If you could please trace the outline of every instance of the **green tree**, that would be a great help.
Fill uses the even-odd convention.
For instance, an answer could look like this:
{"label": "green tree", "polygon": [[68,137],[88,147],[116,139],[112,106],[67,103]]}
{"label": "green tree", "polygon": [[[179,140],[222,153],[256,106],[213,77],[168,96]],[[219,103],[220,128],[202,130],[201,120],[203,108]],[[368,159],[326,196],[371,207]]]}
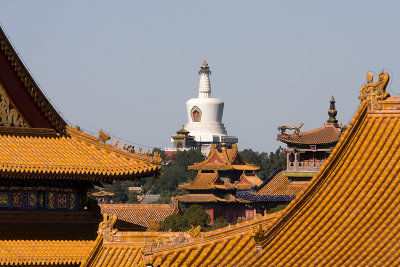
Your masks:
{"label": "green tree", "polygon": [[204,209],[204,208],[198,205],[193,205],[185,211],[183,215],[177,214],[173,214],[165,218],[165,219],[161,224],[161,231],[167,231],[171,229],[173,231],[185,231],[189,230],[192,226],[196,226],[200,225],[203,230],[207,228],[211,220],[210,217]]}
{"label": "green tree", "polygon": [[210,228],[210,230],[214,230],[225,227],[229,225],[227,221],[222,217],[218,217],[212,224]]}
{"label": "green tree", "polygon": [[192,165],[197,162],[200,162],[204,160],[204,156],[202,155],[200,150],[191,150],[187,151],[179,151],[174,157],[164,164],[161,171],[163,175],[161,178],[149,178],[146,182],[143,187],[145,191],[154,194],[160,194],[163,192],[170,192],[171,196],[175,196],[180,192],[177,189],[179,184],[189,181],[192,181],[196,175],[196,172],[192,171],[187,171],[188,166]]}
{"label": "green tree", "polygon": [[242,151],[241,150],[240,155],[245,162],[254,164],[260,167],[260,169],[256,174],[263,180],[267,179],[275,171],[279,169],[286,169],[286,153],[278,149],[274,152],[269,153],[263,152],[262,153],[256,152],[250,149],[246,149]]}
{"label": "green tree", "polygon": [[278,205],[270,209],[269,209],[267,213],[269,214],[277,212],[284,209],[288,204],[281,204],[279,205]]}
{"label": "green tree", "polygon": [[134,192],[128,192],[128,199],[127,203],[134,204],[139,203],[137,198],[137,194]]}

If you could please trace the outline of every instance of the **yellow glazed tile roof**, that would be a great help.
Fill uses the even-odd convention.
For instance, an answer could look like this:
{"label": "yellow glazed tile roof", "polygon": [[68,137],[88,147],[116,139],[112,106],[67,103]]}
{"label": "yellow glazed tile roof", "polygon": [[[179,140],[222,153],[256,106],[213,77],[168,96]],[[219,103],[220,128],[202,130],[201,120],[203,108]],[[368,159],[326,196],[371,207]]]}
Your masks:
{"label": "yellow glazed tile roof", "polygon": [[[307,189],[299,194],[274,220],[273,224],[264,232],[260,231],[258,253],[252,248],[244,257],[235,249],[238,245],[234,243],[227,254],[219,258],[220,252],[230,243],[230,236],[226,238],[226,242],[222,247],[214,243],[204,244],[203,251],[195,257],[202,258],[201,263],[219,267],[222,262],[229,266],[400,266],[400,260],[400,149],[400,98],[388,98],[384,90],[388,79],[387,74],[381,73],[376,83],[370,82],[362,88],[360,96],[363,101],[345,133],[325,164],[311,181]],[[188,251],[178,247],[164,250],[154,250],[153,261],[155,266],[173,264],[181,264],[188,261]]]}
{"label": "yellow glazed tile roof", "polygon": [[278,173],[277,173],[275,177],[272,178],[270,182],[269,182],[264,186],[256,192],[253,194],[258,195],[274,195],[272,196],[281,195],[296,195],[306,188],[308,184],[308,182],[290,182],[287,176],[285,176],[283,171],[282,171]]}
{"label": "yellow glazed tile roof", "polygon": [[[232,264],[240,264],[257,254],[254,241],[251,234],[257,225],[267,228],[279,213],[275,213],[253,219],[239,224],[233,225],[209,232],[202,233],[199,238],[191,237],[188,233],[168,232],[117,232],[112,241],[103,241],[99,243],[98,248],[87,257],[81,266],[145,266],[150,263],[154,266],[224,266],[229,265],[230,258],[226,259],[225,256],[235,254],[236,256]],[[159,258],[153,252],[161,253]],[[176,241],[176,237],[181,237],[181,241]]]}
{"label": "yellow glazed tile roof", "polygon": [[67,135],[60,137],[53,137],[0,135],[0,174],[6,177],[31,178],[41,178],[50,179],[61,176],[65,179],[83,179],[87,180],[116,179],[129,179],[157,174],[160,169],[161,158],[148,156],[137,153],[131,153],[120,148],[104,143],[98,142],[96,138],[78,130],[67,127]]}
{"label": "yellow glazed tile roof", "polygon": [[96,241],[86,240],[82,241],[60,240],[0,240],[0,265],[27,265],[31,264],[36,265],[67,264],[78,264],[88,256]]}
{"label": "yellow glazed tile roof", "polygon": [[316,144],[329,144],[338,142],[342,133],[342,128],[334,125],[324,125],[319,128],[304,132],[300,132],[299,134],[278,134],[278,139],[285,143],[313,145]]}
{"label": "yellow glazed tile roof", "polygon": [[178,207],[176,202],[171,204],[100,204],[101,212],[103,214],[105,213],[111,215],[116,214],[118,219],[127,222],[149,228],[151,222],[161,222],[168,216],[178,212]]}

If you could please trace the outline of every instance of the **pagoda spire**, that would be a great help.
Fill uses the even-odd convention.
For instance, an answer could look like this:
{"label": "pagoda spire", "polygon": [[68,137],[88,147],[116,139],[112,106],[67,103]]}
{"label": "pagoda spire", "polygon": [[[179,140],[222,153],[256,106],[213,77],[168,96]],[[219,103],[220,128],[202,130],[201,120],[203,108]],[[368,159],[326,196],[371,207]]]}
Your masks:
{"label": "pagoda spire", "polygon": [[337,128],[338,124],[338,120],[336,119],[337,111],[335,105],[335,99],[332,95],[330,102],[330,109],[328,111],[329,119],[327,120],[327,124],[336,126]]}
{"label": "pagoda spire", "polygon": [[199,98],[207,98],[211,97],[211,91],[210,80],[209,76],[211,73],[211,72],[205,59],[204,62],[199,72],[200,76],[199,89]]}

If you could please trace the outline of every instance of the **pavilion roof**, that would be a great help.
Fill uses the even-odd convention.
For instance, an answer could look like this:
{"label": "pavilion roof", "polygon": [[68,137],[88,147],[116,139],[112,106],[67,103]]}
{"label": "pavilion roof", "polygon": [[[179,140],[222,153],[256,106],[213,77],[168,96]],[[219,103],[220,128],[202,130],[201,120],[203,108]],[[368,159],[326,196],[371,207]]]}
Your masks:
{"label": "pavilion roof", "polygon": [[343,128],[341,127],[329,124],[326,124],[320,127],[309,131],[297,133],[290,134],[284,133],[286,134],[277,134],[278,140],[288,144],[302,144],[306,145],[329,144],[333,144],[338,142],[342,134]]}
{"label": "pavilion roof", "polygon": [[231,147],[227,147],[223,148],[218,146],[216,143],[211,146],[210,152],[207,157],[203,162],[197,163],[193,165],[188,167],[189,170],[230,170],[255,171],[260,169],[259,167],[252,164],[245,163],[240,156],[238,151],[238,147],[236,144],[232,144]]}

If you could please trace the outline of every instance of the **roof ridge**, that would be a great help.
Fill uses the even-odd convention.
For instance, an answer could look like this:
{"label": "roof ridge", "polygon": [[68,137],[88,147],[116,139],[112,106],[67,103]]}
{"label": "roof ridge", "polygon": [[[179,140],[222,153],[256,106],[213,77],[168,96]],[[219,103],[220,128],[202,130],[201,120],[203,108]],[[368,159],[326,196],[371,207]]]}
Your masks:
{"label": "roof ridge", "polygon": [[138,159],[147,161],[153,163],[160,163],[162,159],[159,157],[151,156],[143,155],[145,154],[135,153],[129,152],[121,148],[111,145],[111,144],[99,142],[97,138],[92,135],[86,133],[77,129],[75,129],[69,126],[66,126],[66,133],[70,135],[71,137],[75,137],[84,141],[88,142],[92,144],[100,147],[104,149],[110,150],[113,152],[118,153],[122,155]]}

